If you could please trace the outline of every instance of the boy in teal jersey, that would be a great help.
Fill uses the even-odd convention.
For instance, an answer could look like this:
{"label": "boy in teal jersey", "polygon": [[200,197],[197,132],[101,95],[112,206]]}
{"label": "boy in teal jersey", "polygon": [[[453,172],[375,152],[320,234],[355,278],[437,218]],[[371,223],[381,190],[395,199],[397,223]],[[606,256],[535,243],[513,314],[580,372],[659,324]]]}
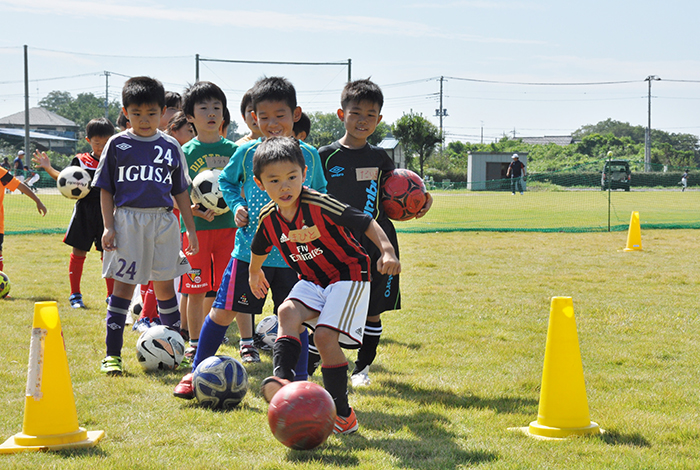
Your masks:
{"label": "boy in teal jersey", "polygon": [[[198,206],[192,206],[199,243],[199,252],[187,258],[193,270],[183,276],[180,286],[181,293],[188,295],[187,308],[187,320],[189,335],[189,345],[184,356],[191,362],[198,345],[201,326],[207,313],[210,309],[234,245],[236,229],[233,213],[229,211],[216,217],[211,210]],[[184,95],[183,112],[196,130],[196,137],[183,145],[190,178],[194,180],[197,174],[206,170],[223,169],[228,163],[237,148],[236,144],[220,136],[220,129],[224,119],[224,110],[228,104],[223,91],[213,83],[200,81],[191,86]],[[187,246],[186,237],[183,237],[183,245]]]}
{"label": "boy in teal jersey", "polygon": [[[197,349],[192,366],[193,370],[202,360],[215,354],[230,324],[236,319],[241,337],[241,355],[243,362],[259,362],[259,355],[253,344],[253,316],[262,312],[265,298],[259,299],[251,292],[248,280],[248,268],[251,258],[250,245],[257,229],[260,209],[271,201],[268,195],[254,183],[253,156],[261,139],[240,146],[220,176],[219,184],[227,204],[233,211],[238,228],[235,245],[211,311],[204,320]],[[276,136],[293,137],[293,124],[301,117],[301,108],[297,106],[295,89],[289,81],[280,77],[269,77],[258,80],[252,90],[253,113],[259,128],[265,138]],[[282,303],[298,279],[296,272],[290,269],[277,249],[273,249],[263,265],[266,278],[269,282],[275,308]],[[326,193],[326,182],[318,153],[313,147],[301,142],[301,149],[308,167],[305,185],[320,192]],[[175,389],[174,395],[180,398],[190,399],[194,397],[192,385],[192,374],[186,374]],[[306,379],[306,354],[302,354],[295,370],[298,379]],[[301,334],[302,350],[306,349],[307,334],[305,330]]]}

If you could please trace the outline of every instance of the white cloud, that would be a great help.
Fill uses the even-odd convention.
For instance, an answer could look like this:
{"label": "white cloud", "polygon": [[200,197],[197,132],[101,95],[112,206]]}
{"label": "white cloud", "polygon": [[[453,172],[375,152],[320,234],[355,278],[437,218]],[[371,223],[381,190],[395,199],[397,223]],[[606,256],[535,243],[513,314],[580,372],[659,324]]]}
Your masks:
{"label": "white cloud", "polygon": [[138,19],[195,23],[217,26],[234,26],[239,28],[245,24],[258,29],[262,28],[288,32],[325,31],[336,33],[349,31],[358,34],[376,34],[400,37],[433,38],[482,43],[504,43],[537,44],[541,41],[480,36],[458,33],[451,33],[423,23],[410,21],[402,21],[384,17],[331,15],[296,13],[292,14],[265,10],[231,10],[196,8],[181,8],[177,6],[155,3],[136,6],[132,6],[110,1],[97,2],[88,0],[53,1],[49,0],[0,0],[0,7],[15,11],[35,14],[63,15],[128,20]]}

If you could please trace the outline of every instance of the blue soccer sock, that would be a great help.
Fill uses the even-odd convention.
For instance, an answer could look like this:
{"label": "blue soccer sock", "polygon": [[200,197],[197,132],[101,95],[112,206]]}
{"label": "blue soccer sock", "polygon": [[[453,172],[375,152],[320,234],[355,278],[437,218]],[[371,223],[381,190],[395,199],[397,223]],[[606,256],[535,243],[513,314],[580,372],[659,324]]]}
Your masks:
{"label": "blue soccer sock", "polygon": [[157,300],[157,306],[158,312],[162,325],[175,329],[179,332],[180,322],[180,312],[176,295],[170,299],[161,301],[162,300]]}
{"label": "blue soccer sock", "polygon": [[295,370],[296,374],[295,373],[294,381],[304,381],[308,379],[308,349],[309,343],[308,339],[309,337],[308,332],[305,327],[304,332],[300,333],[301,351]]}
{"label": "blue soccer sock", "polygon": [[192,365],[192,370],[194,371],[197,365],[203,360],[216,354],[228,328],[228,325],[224,326],[220,325],[213,321],[209,315],[207,315],[204,321],[200,332],[197,350]]}
{"label": "blue soccer sock", "polygon": [[107,312],[106,339],[106,352],[107,356],[121,356],[121,351],[123,344],[123,334],[126,317],[130,303],[130,299],[121,298],[111,295],[109,301]]}

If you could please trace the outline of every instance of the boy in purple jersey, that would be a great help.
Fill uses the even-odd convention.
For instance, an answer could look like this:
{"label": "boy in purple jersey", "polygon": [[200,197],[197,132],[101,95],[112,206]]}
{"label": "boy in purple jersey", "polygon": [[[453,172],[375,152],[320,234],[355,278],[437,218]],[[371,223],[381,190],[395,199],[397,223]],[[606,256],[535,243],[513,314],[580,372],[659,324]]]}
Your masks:
{"label": "boy in purple jersey", "polygon": [[358,429],[357,419],[347,400],[347,378],[348,364],[340,344],[361,344],[369,299],[369,258],[351,231],[365,234],[377,247],[381,254],[377,261],[377,271],[397,276],[401,268],[391,243],[379,225],[367,214],[328,196],[302,186],[306,176],[306,163],[297,140],[281,137],[272,137],[263,142],[254,157],[255,183],[273,200],[260,211],[258,227],[251,245],[251,259],[249,267],[249,282],[252,293],[258,298],[264,298],[270,285],[261,266],[274,245],[281,252],[287,264],[297,272],[300,278],[278,310],[279,323],[278,336],[273,349],[273,375],[262,382],[262,394],[269,403],[277,391],[294,379],[294,368],[302,351],[298,333],[302,324],[315,330],[316,344],[323,361],[322,374],[324,386],[333,398],[337,413],[334,434],[350,434]]}
{"label": "boy in purple jersey", "polygon": [[[341,94],[341,108],[336,112],[346,128],[345,136],[332,144],[319,149],[328,185],[328,192],[343,202],[367,213],[377,221],[390,240],[398,257],[399,249],[395,228],[380,206],[382,176],[395,168],[394,163],[383,149],[368,144],[367,139],[372,135],[382,118],[383,95],[381,89],[375,83],[365,79],[347,83]],[[372,242],[361,233],[355,233],[356,238],[360,241],[373,262],[370,301],[362,346],[359,350],[351,380],[354,388],[370,385],[369,368],[376,356],[380,337],[382,333],[381,312],[401,309],[401,297],[399,287],[399,276],[377,272],[374,268],[374,262],[380,254]],[[309,371],[310,375],[320,359],[310,338]],[[432,199],[428,193],[428,201],[416,217],[425,216],[432,203]]]}
{"label": "boy in purple jersey", "polygon": [[147,77],[133,77],[125,83],[122,93],[123,112],[131,124],[131,129],[116,135],[107,142],[93,182],[94,186],[101,189],[101,202],[104,225],[102,244],[104,250],[103,277],[115,279],[113,295],[109,299],[107,314],[106,357],[102,360],[101,371],[108,375],[121,375],[123,370],[121,354],[125,321],[135,285],[153,281],[161,324],[178,329],[180,322],[180,314],[172,280],[189,271],[190,266],[180,249],[179,222],[173,213],[173,198],[180,209],[189,240],[188,255],[198,252],[198,243],[187,189],[189,182],[185,172],[185,160],[180,146],[176,140],[158,130],[160,119],[165,110],[165,92],[160,81]]}

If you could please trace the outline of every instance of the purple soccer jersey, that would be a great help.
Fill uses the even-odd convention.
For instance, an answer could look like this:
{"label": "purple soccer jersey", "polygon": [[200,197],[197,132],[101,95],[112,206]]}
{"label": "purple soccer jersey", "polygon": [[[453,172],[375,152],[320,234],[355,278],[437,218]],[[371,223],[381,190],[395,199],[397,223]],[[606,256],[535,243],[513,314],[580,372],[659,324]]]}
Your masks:
{"label": "purple soccer jersey", "polygon": [[180,147],[175,139],[159,131],[153,136],[148,138],[140,137],[128,130],[111,137],[103,151],[92,186],[104,189],[113,194],[115,207],[123,206],[141,208],[164,207],[173,208],[172,196],[187,190],[188,182],[185,173],[184,156]]}

